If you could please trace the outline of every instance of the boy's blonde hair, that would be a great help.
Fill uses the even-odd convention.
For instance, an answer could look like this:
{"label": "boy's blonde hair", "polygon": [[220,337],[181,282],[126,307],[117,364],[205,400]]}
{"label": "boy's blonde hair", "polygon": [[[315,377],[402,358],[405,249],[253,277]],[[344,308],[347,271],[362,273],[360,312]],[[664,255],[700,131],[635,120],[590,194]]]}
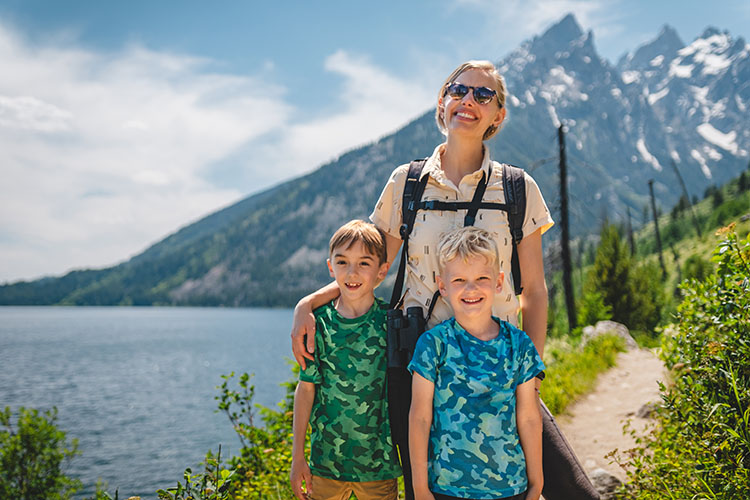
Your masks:
{"label": "boy's blonde hair", "polygon": [[499,272],[499,258],[497,245],[488,231],[473,226],[469,226],[453,230],[442,235],[437,246],[438,263],[438,267],[440,274],[444,271],[446,264],[456,258],[460,258],[467,262],[472,257],[484,257],[489,265]]}
{"label": "boy's blonde hair", "polygon": [[381,230],[371,223],[360,220],[352,220],[339,228],[332,237],[329,244],[329,256],[333,256],[334,249],[342,246],[346,249],[350,248],[356,242],[361,241],[365,247],[367,251],[378,259],[378,264],[381,265],[387,261],[387,252],[385,238]]}

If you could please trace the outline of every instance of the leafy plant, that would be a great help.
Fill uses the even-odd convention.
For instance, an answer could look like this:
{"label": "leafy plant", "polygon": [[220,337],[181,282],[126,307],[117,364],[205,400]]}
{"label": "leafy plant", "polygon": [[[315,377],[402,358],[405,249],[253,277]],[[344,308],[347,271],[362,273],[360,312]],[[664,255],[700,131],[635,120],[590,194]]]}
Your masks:
{"label": "leafy plant", "polygon": [[61,500],[68,499],[83,486],[81,482],[66,476],[63,472],[63,466],[79,453],[76,439],[67,443],[66,433],[56,427],[57,409],[52,409],[40,414],[38,410],[20,407],[15,419],[9,406],[0,412],[0,498],[19,500]]}
{"label": "leafy plant", "polygon": [[[291,455],[293,404],[293,396],[296,385],[296,376],[292,381],[285,384],[286,390],[285,399],[279,403],[277,410],[253,404],[254,386],[250,384],[251,376],[246,373],[241,374],[237,380],[237,385],[234,389],[230,384],[235,378],[234,372],[222,377],[224,381],[219,388],[221,392],[216,398],[219,410],[225,413],[231,422],[242,443],[240,455],[230,459],[229,463],[237,475],[237,480],[232,482],[229,490],[231,498],[239,500],[263,498],[294,499],[288,480],[288,472],[291,467]],[[256,410],[260,415],[264,427],[256,425]],[[298,368],[292,369],[296,375]]]}
{"label": "leafy plant", "polygon": [[221,466],[221,446],[215,458],[209,450],[204,463],[204,472],[193,474],[191,468],[185,468],[182,483],[178,482],[176,486],[171,488],[158,490],[157,494],[160,500],[226,500],[231,498],[229,492],[234,471],[226,469]]}
{"label": "leafy plant", "polygon": [[630,481],[622,492],[625,499],[697,498],[737,500],[750,498],[750,357],[750,237],[740,241],[732,225],[719,233],[724,237],[714,252],[713,259],[717,264],[717,272],[703,281],[689,281],[682,286],[684,298],[678,309],[678,322],[672,335],[664,335],[662,355],[673,376],[673,384],[660,386],[664,405],[656,411],[656,424],[646,436],[637,440],[638,447],[614,457],[627,472]]}

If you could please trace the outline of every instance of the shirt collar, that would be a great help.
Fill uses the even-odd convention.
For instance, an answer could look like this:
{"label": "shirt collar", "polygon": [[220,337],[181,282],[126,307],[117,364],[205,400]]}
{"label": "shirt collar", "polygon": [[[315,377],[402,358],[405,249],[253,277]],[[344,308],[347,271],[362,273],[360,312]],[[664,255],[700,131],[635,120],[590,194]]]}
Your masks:
{"label": "shirt collar", "polygon": [[[445,149],[446,144],[444,143],[437,146],[430,157],[427,160],[420,177],[426,175],[431,175],[437,181],[445,184],[447,180],[441,166],[441,155]],[[481,178],[482,172],[484,172],[488,180],[490,178],[491,170],[491,161],[489,153],[489,148],[483,145],[483,157],[480,169],[469,175],[471,177],[475,177],[477,184]]]}

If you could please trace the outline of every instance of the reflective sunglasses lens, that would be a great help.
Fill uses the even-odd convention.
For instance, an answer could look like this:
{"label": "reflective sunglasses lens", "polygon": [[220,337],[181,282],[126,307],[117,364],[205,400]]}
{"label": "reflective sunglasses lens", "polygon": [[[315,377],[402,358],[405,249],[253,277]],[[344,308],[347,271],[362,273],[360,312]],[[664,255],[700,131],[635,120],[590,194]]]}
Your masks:
{"label": "reflective sunglasses lens", "polygon": [[461,99],[466,96],[469,91],[468,87],[462,84],[455,83],[447,86],[447,92],[450,97],[456,99]]}
{"label": "reflective sunglasses lens", "polygon": [[473,96],[476,102],[480,104],[486,104],[492,100],[496,93],[495,91],[486,87],[476,87],[473,92]]}

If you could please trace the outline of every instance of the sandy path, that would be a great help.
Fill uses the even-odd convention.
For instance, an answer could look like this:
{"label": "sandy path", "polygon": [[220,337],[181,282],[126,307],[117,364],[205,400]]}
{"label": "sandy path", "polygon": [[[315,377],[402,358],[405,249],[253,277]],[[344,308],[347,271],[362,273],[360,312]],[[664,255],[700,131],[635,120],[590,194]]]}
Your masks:
{"label": "sandy path", "polygon": [[646,402],[660,402],[657,380],[666,381],[666,373],[662,363],[650,350],[634,349],[619,354],[616,366],[600,376],[595,389],[590,393],[568,408],[567,414],[558,417],[557,421],[588,473],[598,468],[603,468],[620,479],[625,480],[623,472],[617,464],[611,464],[604,456],[614,449],[624,450],[634,447],[634,440],[628,435],[623,434],[622,425],[627,418],[631,418],[633,422],[632,427],[638,431],[642,430],[647,420],[634,415]]}

